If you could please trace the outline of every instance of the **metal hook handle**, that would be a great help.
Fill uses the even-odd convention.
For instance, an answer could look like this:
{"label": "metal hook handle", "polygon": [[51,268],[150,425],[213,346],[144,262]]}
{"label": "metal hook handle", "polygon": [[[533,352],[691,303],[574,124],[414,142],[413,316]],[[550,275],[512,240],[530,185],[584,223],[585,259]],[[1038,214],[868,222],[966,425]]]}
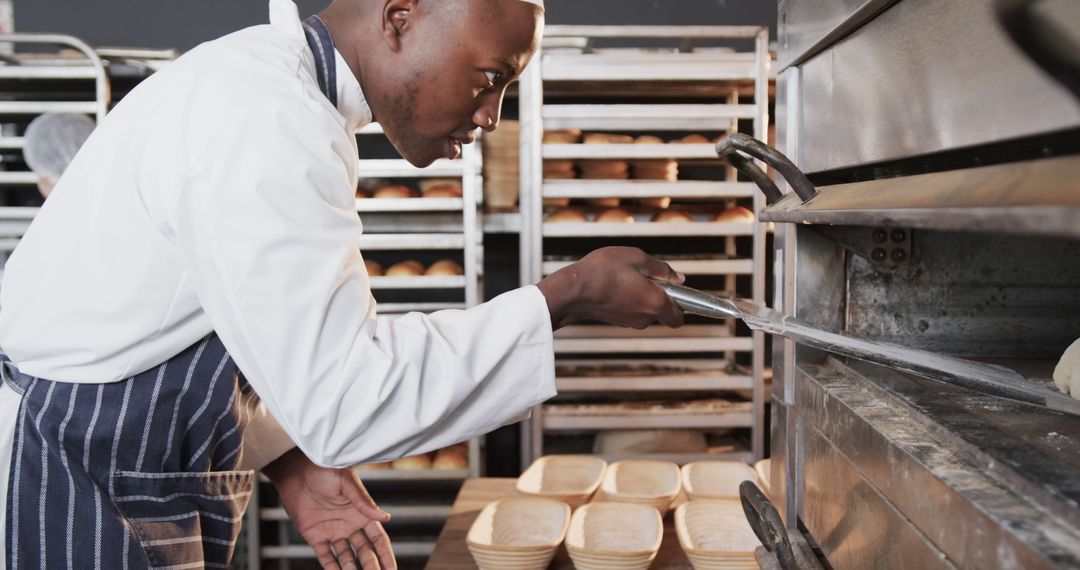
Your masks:
{"label": "metal hook handle", "polygon": [[740,151],[775,168],[784,177],[804,203],[817,195],[813,185],[803,172],[784,154],[754,138],[742,133],[733,133],[720,140],[716,145],[716,151],[719,158],[726,160],[742,173],[751,179],[764,193],[768,204],[772,205],[782,198],[783,194],[767,174],[750,160],[738,153]]}
{"label": "metal hook handle", "polygon": [[743,481],[739,487],[741,504],[750,526],[765,548],[775,555],[782,570],[799,570],[786,528],[778,512],[753,481]]}

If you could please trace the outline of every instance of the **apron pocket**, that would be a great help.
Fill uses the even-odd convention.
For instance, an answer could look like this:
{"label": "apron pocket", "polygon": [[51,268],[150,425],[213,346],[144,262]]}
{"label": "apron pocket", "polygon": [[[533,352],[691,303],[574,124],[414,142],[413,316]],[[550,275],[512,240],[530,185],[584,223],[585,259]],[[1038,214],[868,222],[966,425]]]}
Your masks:
{"label": "apron pocket", "polygon": [[231,471],[200,473],[156,473],[120,471],[113,474],[113,501],[132,529],[152,566],[225,567],[231,560],[246,508],[253,488],[254,471]]}

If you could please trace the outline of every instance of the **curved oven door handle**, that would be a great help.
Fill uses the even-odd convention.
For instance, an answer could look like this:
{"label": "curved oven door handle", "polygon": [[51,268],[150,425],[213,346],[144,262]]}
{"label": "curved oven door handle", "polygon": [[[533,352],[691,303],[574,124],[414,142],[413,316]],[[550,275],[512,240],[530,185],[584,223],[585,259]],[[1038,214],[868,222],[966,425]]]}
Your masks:
{"label": "curved oven door handle", "polygon": [[769,175],[740,152],[754,159],[762,161],[778,171],[785,179],[804,203],[816,196],[816,189],[803,172],[783,153],[748,135],[741,133],[733,133],[720,140],[716,145],[716,151],[719,158],[728,162],[757,185],[765,195],[767,204],[771,206],[783,198],[783,194]]}

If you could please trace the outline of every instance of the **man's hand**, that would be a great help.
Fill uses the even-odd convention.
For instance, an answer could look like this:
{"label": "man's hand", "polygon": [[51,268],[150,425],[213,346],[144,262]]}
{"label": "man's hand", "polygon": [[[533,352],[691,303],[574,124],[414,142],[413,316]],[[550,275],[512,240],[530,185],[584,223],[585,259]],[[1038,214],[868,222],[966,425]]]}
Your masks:
{"label": "man's hand", "polygon": [[294,448],[263,470],[275,485],[287,512],[306,541],[314,548],[319,562],[324,569],[344,570],[360,567],[364,570],[396,570],[397,566],[389,538],[381,524],[390,520],[390,515],[378,508],[353,470],[323,468],[314,464],[298,449]]}
{"label": "man's hand", "polygon": [[652,279],[657,279],[682,284],[685,280],[684,276],[676,272],[666,263],[648,255],[639,249],[626,247],[606,247],[593,252],[577,262],[547,277],[537,285],[547,300],[553,327],[557,328],[582,321],[598,321],[614,325],[642,329],[656,322],[671,327],[681,326],[684,318],[683,312],[676,304]]}

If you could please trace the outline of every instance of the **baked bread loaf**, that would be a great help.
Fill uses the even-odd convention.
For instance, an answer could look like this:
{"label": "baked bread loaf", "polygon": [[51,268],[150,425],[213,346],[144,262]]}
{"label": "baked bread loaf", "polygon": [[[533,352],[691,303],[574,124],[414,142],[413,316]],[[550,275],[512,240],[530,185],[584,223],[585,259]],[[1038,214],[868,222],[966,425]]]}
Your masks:
{"label": "baked bread loaf", "polygon": [[427,470],[431,468],[431,460],[429,456],[424,454],[393,461],[390,467],[395,470]]}
{"label": "baked bread loaf", "polygon": [[635,144],[664,144],[664,140],[659,137],[652,135],[642,135],[637,137],[634,141]]}
{"label": "baked bread loaf", "polygon": [[543,164],[543,177],[546,179],[573,179],[577,177],[574,161],[570,160],[546,160]]}
{"label": "baked bread loaf", "polygon": [[416,191],[408,186],[400,185],[385,185],[376,189],[373,194],[373,198],[380,199],[412,198],[416,196]]}
{"label": "baked bread loaf", "polygon": [[679,144],[709,144],[712,142],[706,137],[702,135],[698,134],[691,134],[672,142]]}
{"label": "baked bread loaf", "polygon": [[737,207],[728,208],[714,215],[713,222],[736,223],[754,223],[757,219],[752,211],[744,207],[736,206]]}
{"label": "baked bread loaf", "polygon": [[459,276],[464,274],[464,270],[458,262],[448,259],[444,259],[435,262],[426,270],[425,275],[430,276]]}
{"label": "baked bread loaf", "polygon": [[456,184],[439,184],[423,190],[423,198],[461,198],[463,194],[461,186]]}
{"label": "baked bread loaf", "polygon": [[661,180],[674,181],[678,179],[678,163],[674,160],[652,160],[632,161],[631,166],[633,178],[645,180]]}
{"label": "baked bread loaf", "polygon": [[674,209],[658,212],[653,216],[652,221],[658,223],[690,223],[694,222],[693,216],[684,210]]}
{"label": "baked bread loaf", "polygon": [[557,130],[545,131],[543,138],[543,144],[575,144],[580,142],[581,138],[581,131],[577,129],[568,129],[564,130]]}
{"label": "baked bread loaf", "polygon": [[417,261],[413,260],[407,260],[395,264],[389,267],[385,272],[385,276],[392,277],[404,277],[419,276],[424,273],[424,266]]}
{"label": "baked bread loaf", "polygon": [[379,262],[365,258],[364,262],[367,273],[370,277],[376,277],[384,275],[384,268]]}
{"label": "baked bread loaf", "polygon": [[435,470],[455,470],[468,468],[468,449],[467,444],[459,444],[437,451],[432,465]]}
{"label": "baked bread loaf", "polygon": [[585,179],[628,179],[630,174],[628,163],[624,161],[610,160],[589,160],[580,162],[579,167],[581,173],[581,177]]}
{"label": "baked bread loaf", "polygon": [[639,202],[643,207],[655,209],[667,209],[670,205],[672,201],[670,197],[656,197],[652,198],[644,198],[639,200]]}
{"label": "baked bread loaf", "polygon": [[616,198],[600,198],[587,200],[587,202],[591,207],[598,208],[614,208],[620,206],[620,198],[614,197]]}
{"label": "baked bread loaf", "polygon": [[589,133],[584,135],[584,144],[632,144],[634,141],[634,137],[625,135],[602,133]]}
{"label": "baked bread loaf", "polygon": [[605,210],[596,215],[596,222],[601,223],[634,223],[635,219],[630,213],[623,209],[619,208],[614,208]]}
{"label": "baked bread loaf", "polygon": [[543,206],[546,208],[564,208],[570,205],[570,198],[543,198]]}
{"label": "baked bread loaf", "polygon": [[548,215],[545,222],[550,223],[572,223],[587,222],[588,218],[582,209],[574,207],[567,207],[555,211]]}

